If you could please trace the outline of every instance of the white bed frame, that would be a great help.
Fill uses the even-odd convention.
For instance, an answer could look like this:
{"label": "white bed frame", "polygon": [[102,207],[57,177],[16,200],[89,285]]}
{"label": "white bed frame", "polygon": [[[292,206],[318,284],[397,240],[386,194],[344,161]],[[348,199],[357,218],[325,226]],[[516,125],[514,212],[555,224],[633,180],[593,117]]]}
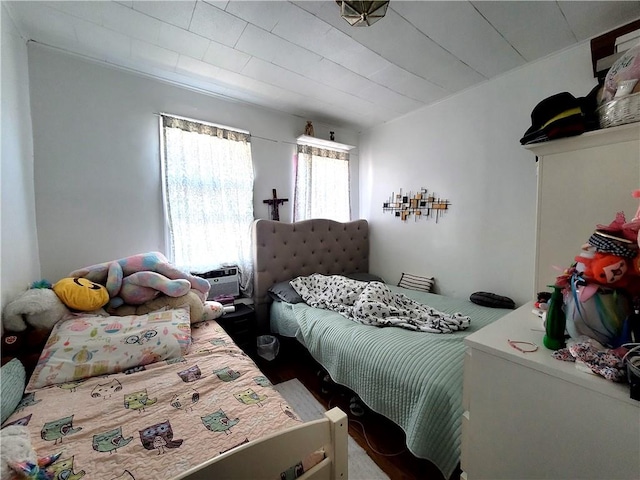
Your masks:
{"label": "white bed frame", "polygon": [[267,436],[237,447],[185,472],[172,480],[183,480],[244,479],[250,480],[265,479],[275,480],[280,477],[280,473],[295,465],[309,454],[323,447],[327,457],[301,476],[300,480],[348,480],[348,424],[347,415],[337,407],[325,412],[325,418],[305,423]]}

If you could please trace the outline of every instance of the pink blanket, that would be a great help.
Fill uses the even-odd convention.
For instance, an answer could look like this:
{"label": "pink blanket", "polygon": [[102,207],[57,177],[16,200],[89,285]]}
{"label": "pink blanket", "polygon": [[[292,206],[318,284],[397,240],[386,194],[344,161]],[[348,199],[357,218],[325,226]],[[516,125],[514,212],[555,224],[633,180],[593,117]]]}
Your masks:
{"label": "pink blanket", "polygon": [[160,362],[117,374],[89,378],[81,381],[47,387],[26,395],[17,409],[4,425],[18,423],[29,426],[34,447],[40,456],[62,452],[60,459],[55,463],[56,479],[75,480],[85,477],[92,480],[108,479],[149,480],[168,479],[229,449],[278,430],[299,424],[300,420],[262,374],[252,360],[242,352],[215,321],[192,325],[193,344],[187,355],[176,360]]}

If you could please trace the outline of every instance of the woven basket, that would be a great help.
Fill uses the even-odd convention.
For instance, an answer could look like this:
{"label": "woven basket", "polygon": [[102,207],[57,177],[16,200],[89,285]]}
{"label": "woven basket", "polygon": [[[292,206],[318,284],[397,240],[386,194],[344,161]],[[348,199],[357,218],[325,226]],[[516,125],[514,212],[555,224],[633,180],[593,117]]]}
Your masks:
{"label": "woven basket", "polygon": [[606,103],[598,107],[596,111],[598,115],[600,127],[606,128],[631,123],[640,121],[640,93],[636,93],[631,95],[615,100]]}

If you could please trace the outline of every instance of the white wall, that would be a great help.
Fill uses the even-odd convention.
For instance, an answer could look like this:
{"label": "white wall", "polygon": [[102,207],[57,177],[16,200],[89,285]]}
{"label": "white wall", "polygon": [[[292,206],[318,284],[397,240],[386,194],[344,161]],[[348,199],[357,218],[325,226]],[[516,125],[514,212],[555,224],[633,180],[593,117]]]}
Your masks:
{"label": "white wall", "polygon": [[[160,174],[158,120],[154,113],[164,112],[248,130],[252,133],[252,153],[255,169],[254,212],[256,218],[269,218],[268,208],[262,201],[271,197],[271,189],[276,187],[279,197],[290,199],[281,210],[281,221],[291,221],[293,204],[293,159],[296,137],[303,133],[306,119],[213,97],[69,55],[34,43],[29,43],[29,55],[35,158],[35,182],[38,235],[43,276],[54,281],[76,268],[141,252],[159,250],[165,253]],[[356,145],[357,133],[314,122],[316,137],[328,138],[329,129],[335,131],[340,142]],[[352,155],[352,210],[354,217],[358,217],[358,152]],[[211,208],[224,208],[223,204]]]}
{"label": "white wall", "polygon": [[1,245],[0,267],[1,271],[1,307],[27,288],[34,281],[40,279],[40,267],[36,228],[33,174],[33,151],[28,78],[27,49],[25,42],[20,36],[4,5],[1,5],[1,99],[1,169],[0,173],[1,209],[0,213]]}
{"label": "white wall", "polygon": [[[533,294],[536,194],[536,158],[519,144],[519,140],[530,125],[530,112],[540,100],[556,93],[568,91],[578,97],[586,95],[598,82],[592,77],[589,44],[585,43],[519,69],[427,108],[366,132],[360,138],[361,214],[371,222],[371,270],[391,283],[399,281],[401,272],[435,275],[438,292],[465,299],[475,291],[488,291],[509,296],[519,304],[529,301]],[[382,213],[382,205],[394,191],[417,191],[422,187],[451,201],[450,211],[436,224],[434,220],[410,220],[404,223],[389,213]]]}
{"label": "white wall", "polygon": [[[476,290],[486,290],[510,296],[520,304],[530,299],[533,288],[536,167],[534,157],[517,142],[529,125],[531,109],[544,97],[566,90],[577,96],[585,95],[594,85],[587,42],[362,134],[353,164],[353,216],[371,221],[371,270],[396,283],[402,271],[436,276],[438,291],[463,298]],[[293,197],[291,164],[296,136],[302,132],[306,119],[215,98],[31,44],[28,49],[34,131],[36,211],[42,275],[53,281],[79,266],[153,249],[164,250],[156,112],[167,112],[251,130],[256,174],[255,217],[269,216],[262,200],[269,197],[273,187],[290,200],[282,211],[281,220],[290,221]],[[404,223],[382,210],[382,202],[399,189],[415,191],[424,187],[451,201],[450,211],[436,224],[432,219]],[[334,129],[340,142],[358,144],[356,133],[314,123],[317,135]],[[3,214],[3,280],[4,276],[4,218]],[[17,89],[27,82],[13,82]],[[37,274],[24,275],[31,282]],[[19,196],[30,197],[22,188]],[[38,251],[36,244],[27,250]]]}

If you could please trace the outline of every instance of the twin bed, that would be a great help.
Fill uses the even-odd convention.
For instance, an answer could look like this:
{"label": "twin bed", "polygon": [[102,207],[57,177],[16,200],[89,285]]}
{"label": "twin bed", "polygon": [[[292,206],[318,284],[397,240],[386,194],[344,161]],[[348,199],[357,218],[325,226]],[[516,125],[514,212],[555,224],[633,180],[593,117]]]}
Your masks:
{"label": "twin bed", "polygon": [[460,312],[470,317],[470,325],[467,329],[450,333],[427,333],[398,328],[383,328],[357,323],[331,310],[315,308],[291,298],[285,287],[290,280],[318,273],[325,275],[343,275],[362,280],[376,280],[375,276],[368,275],[369,235],[367,222],[363,220],[340,224],[329,220],[311,220],[290,224],[258,219],[253,228],[254,262],[254,301],[261,326],[281,335],[297,338],[327,371],[335,382],[351,389],[373,410],[390,419],[404,430],[408,449],[417,457],[428,459],[438,467],[445,478],[449,478],[459,463],[461,435],[464,338],[506,314],[509,310],[483,307],[467,301],[388,285],[389,290],[449,314]]}
{"label": "twin bed", "polygon": [[[39,456],[62,454],[51,466],[55,480],[104,479],[134,480],[235,478],[258,479],[296,478],[347,479],[347,416],[337,408],[327,412],[324,419],[304,424],[250,358],[241,350],[214,320],[189,325],[189,313],[184,308],[151,313],[145,316],[115,317],[79,316],[65,320],[54,327],[22,399],[3,426],[20,425],[29,429],[32,444]],[[10,382],[3,367],[3,388]]]}

